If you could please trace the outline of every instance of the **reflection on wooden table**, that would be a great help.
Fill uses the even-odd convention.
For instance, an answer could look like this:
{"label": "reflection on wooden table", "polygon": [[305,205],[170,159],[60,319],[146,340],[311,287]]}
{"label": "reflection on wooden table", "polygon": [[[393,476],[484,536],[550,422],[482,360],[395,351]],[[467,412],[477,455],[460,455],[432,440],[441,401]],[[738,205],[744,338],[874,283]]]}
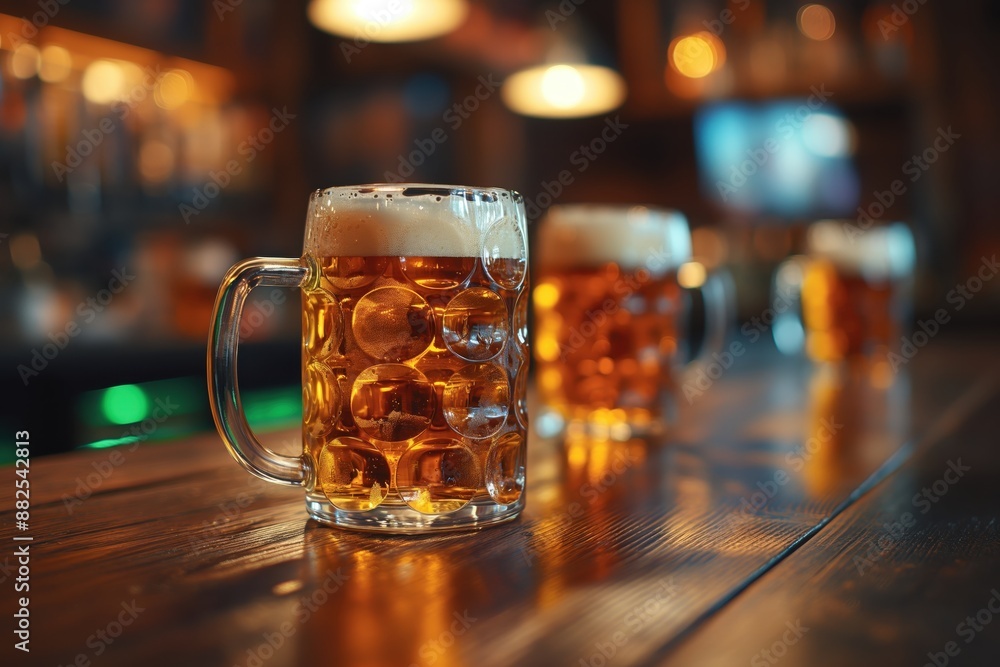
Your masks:
{"label": "reflection on wooden table", "polygon": [[[519,521],[474,533],[418,537],[378,536],[331,529],[305,519],[300,491],[262,485],[233,464],[214,434],[125,453],[125,459],[87,501],[71,506],[63,502],[80,477],[109,456],[107,450],[51,457],[33,466],[33,522],[31,611],[37,634],[32,659],[67,665],[80,658],[104,665],[164,664],[233,665],[564,665],[647,664],[684,659],[675,664],[746,664],[790,618],[783,612],[808,596],[813,571],[796,564],[806,557],[818,568],[853,551],[855,536],[840,520],[896,483],[909,493],[908,466],[936,448],[955,446],[954,433],[972,428],[960,446],[978,452],[992,437],[977,429],[999,404],[988,371],[996,356],[989,348],[940,344],[914,360],[911,373],[883,387],[864,372],[824,370],[755,350],[691,405],[684,404],[672,432],[661,440],[535,439],[529,448],[528,509]],[[817,610],[809,618],[810,632],[788,649],[783,664],[839,664],[809,646],[847,623],[869,643],[912,638],[915,632],[868,636],[854,626],[876,612],[861,608],[832,614],[832,631]],[[97,654],[92,636],[132,601],[144,610]],[[819,587],[833,604],[848,586],[872,587],[876,581],[843,573],[839,588]],[[922,636],[946,639],[955,624],[945,619],[922,624]],[[901,570],[882,571],[879,586],[893,588]],[[727,645],[730,623],[757,629],[734,634],[734,645]],[[998,551],[995,529],[985,542],[986,554]],[[922,653],[908,644],[884,656]],[[977,554],[965,554],[977,574],[984,569]],[[966,600],[965,585],[958,583],[953,600]],[[2,523],[10,534],[13,514],[5,511]],[[838,658],[865,661],[841,648]],[[289,433],[273,433],[270,441],[288,440]],[[908,598],[899,596],[893,609],[905,608]],[[983,651],[997,643],[981,638]]]}

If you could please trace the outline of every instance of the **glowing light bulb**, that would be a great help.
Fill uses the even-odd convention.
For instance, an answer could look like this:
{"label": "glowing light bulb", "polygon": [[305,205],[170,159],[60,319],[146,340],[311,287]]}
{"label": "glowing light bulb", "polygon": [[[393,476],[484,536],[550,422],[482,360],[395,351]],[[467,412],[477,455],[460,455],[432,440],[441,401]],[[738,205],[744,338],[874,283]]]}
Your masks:
{"label": "glowing light bulb", "polygon": [[582,100],[586,91],[585,83],[580,73],[573,67],[569,65],[555,65],[546,70],[542,78],[542,94],[547,101],[554,106],[565,109],[571,108],[579,104]]}
{"label": "glowing light bulb", "polygon": [[370,42],[400,42],[430,39],[453,31],[463,22],[468,13],[468,6],[465,0],[311,0],[307,10],[308,18],[317,28],[333,34],[358,40],[358,44]]}
{"label": "glowing light bulb", "polygon": [[602,66],[563,63],[552,65],[544,65],[523,70],[512,75],[505,81],[501,93],[505,104],[515,112],[529,116],[559,118],[591,116],[609,111],[620,105],[625,100],[626,86],[620,75],[611,69]]}

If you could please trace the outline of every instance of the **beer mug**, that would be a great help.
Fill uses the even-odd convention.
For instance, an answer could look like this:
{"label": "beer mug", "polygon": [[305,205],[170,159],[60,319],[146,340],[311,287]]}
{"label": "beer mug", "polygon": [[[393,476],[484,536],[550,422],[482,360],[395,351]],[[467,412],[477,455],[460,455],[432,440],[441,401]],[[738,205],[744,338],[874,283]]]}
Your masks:
{"label": "beer mug", "polygon": [[[209,342],[208,379],[213,417],[228,450],[246,469],[268,481],[305,487],[308,514],[318,521],[347,528],[406,533],[475,528],[512,519],[523,509],[526,459],[527,311],[528,260],[523,199],[518,193],[499,189],[405,184],[377,185],[323,189],[311,195],[301,259],[257,258],[241,261],[228,272],[218,293]],[[251,431],[242,409],[235,373],[239,317],[249,291],[264,284],[302,289],[303,454],[285,456],[264,448]]]}
{"label": "beer mug", "polygon": [[778,315],[773,326],[773,335],[778,348],[787,353],[797,352],[804,345],[807,356],[816,362],[838,362],[850,359],[872,359],[892,351],[905,333],[912,316],[912,296],[915,259],[915,246],[912,234],[905,224],[897,223],[860,230],[845,221],[824,220],[811,224],[807,230],[805,255],[790,258],[780,265],[773,280],[772,303]]}
{"label": "beer mug", "polygon": [[[691,310],[677,273],[691,258],[691,237],[686,218],[678,212],[640,207],[576,205],[550,207],[538,233],[537,284],[534,288],[535,338],[533,348],[542,413],[536,423],[540,435],[551,435],[566,429],[619,440],[663,431],[671,409],[677,377],[692,346],[687,332]],[[702,277],[701,288],[705,303],[705,339],[701,355],[722,349],[728,317],[727,303],[720,282]]]}

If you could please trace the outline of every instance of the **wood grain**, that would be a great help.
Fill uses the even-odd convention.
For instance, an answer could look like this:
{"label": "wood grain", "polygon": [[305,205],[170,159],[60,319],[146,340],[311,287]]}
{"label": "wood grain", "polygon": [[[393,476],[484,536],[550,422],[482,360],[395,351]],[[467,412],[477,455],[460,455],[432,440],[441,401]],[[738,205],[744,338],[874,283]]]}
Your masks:
{"label": "wood grain", "polygon": [[[901,665],[945,664],[974,665],[996,664],[1000,654],[1000,622],[986,625],[979,631],[965,618],[978,615],[1000,621],[1000,614],[982,611],[1000,587],[1000,497],[996,492],[1000,469],[997,434],[1000,429],[1000,397],[995,392],[973,409],[972,418],[958,419],[935,438],[922,443],[910,460],[834,521],[814,539],[751,586],[743,597],[715,616],[672,652],[665,646],[663,665],[772,664],[762,652],[782,643],[786,622],[798,623],[810,629],[792,645],[780,649],[782,665],[833,665],[856,664]],[[991,603],[1000,612],[1000,599]],[[951,656],[944,650],[953,641]]]}
{"label": "wood grain", "polygon": [[[331,529],[306,520],[301,491],[271,486],[246,475],[227,455],[214,433],[176,443],[137,448],[79,505],[62,499],[110,453],[106,449],[39,460],[33,468],[31,611],[34,619],[31,661],[4,664],[70,664],[77,660],[103,665],[170,664],[209,665],[512,665],[593,663],[615,643],[615,664],[640,664],[662,659],[684,633],[697,629],[756,579],[765,579],[830,530],[829,519],[848,509],[856,491],[892,474],[909,455],[908,433],[929,433],[943,439],[954,430],[936,427],[984,366],[966,350],[940,347],[915,359],[913,373],[886,390],[875,389],[864,374],[834,376],[770,354],[748,355],[692,405],[684,404],[669,440],[590,443],[535,440],[530,444],[528,508],[520,521],[476,533],[413,538],[364,535]],[[132,603],[143,610],[122,629],[113,625]],[[0,513],[4,542],[11,544],[13,513]],[[122,631],[108,644],[95,633],[109,629]],[[4,508],[11,507],[11,484],[0,488]],[[841,424],[827,439],[822,436],[827,423]]]}

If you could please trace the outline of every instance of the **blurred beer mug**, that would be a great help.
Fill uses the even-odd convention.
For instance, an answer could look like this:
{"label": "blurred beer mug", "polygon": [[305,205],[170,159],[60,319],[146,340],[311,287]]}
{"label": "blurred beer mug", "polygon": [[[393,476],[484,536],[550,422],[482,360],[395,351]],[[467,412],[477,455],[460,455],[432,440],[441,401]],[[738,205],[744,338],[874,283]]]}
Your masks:
{"label": "blurred beer mug", "polygon": [[[269,481],[305,487],[308,514],[320,522],[361,530],[413,532],[474,528],[515,518],[523,507],[526,449],[527,323],[527,249],[523,199],[513,191],[452,186],[381,184],[316,191],[310,199],[302,259],[256,258],[240,262],[229,271],[218,294],[209,343],[208,377],[213,416],[229,452],[249,471]],[[283,456],[263,447],[250,430],[242,409],[236,378],[238,325],[245,298],[253,287],[262,285],[301,287],[303,308],[302,377],[303,381],[303,455]]]}
{"label": "blurred beer mug", "polygon": [[[677,273],[691,258],[691,237],[686,218],[678,212],[640,207],[575,205],[550,207],[538,233],[537,284],[533,291],[536,320],[534,345],[541,412],[535,423],[540,435],[553,435],[564,430],[586,432],[596,437],[625,440],[632,436],[663,432],[680,368],[691,347],[687,330],[690,307]],[[701,345],[703,355],[721,349],[729,316],[725,295],[715,280],[696,280],[705,300],[705,343]]]}
{"label": "blurred beer mug", "polygon": [[912,295],[916,244],[907,225],[898,222],[861,231],[845,225],[844,221],[825,220],[811,224],[807,231],[806,255],[789,258],[778,267],[772,287],[772,305],[778,314],[773,325],[773,335],[778,348],[785,353],[796,353],[804,347],[808,357],[817,362],[837,362],[849,359],[873,359],[894,349],[905,334],[912,316]]}

